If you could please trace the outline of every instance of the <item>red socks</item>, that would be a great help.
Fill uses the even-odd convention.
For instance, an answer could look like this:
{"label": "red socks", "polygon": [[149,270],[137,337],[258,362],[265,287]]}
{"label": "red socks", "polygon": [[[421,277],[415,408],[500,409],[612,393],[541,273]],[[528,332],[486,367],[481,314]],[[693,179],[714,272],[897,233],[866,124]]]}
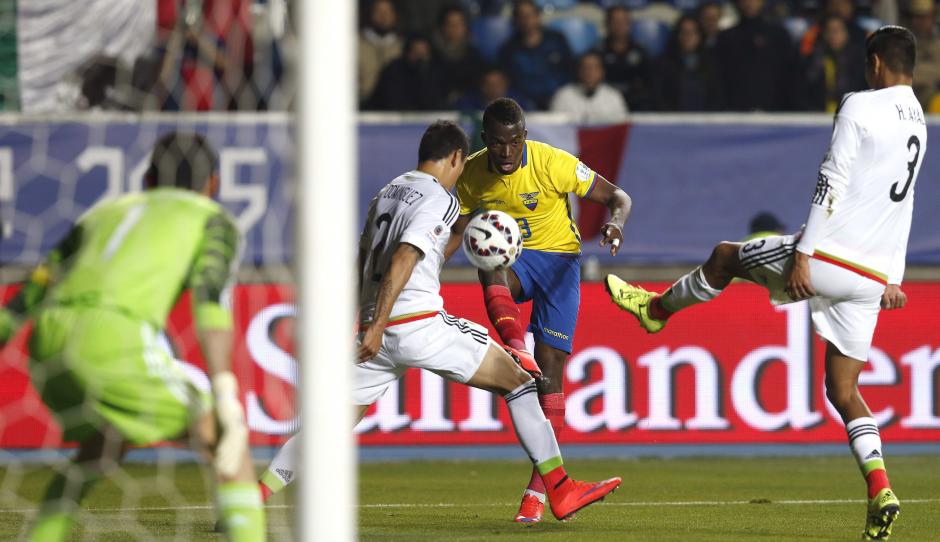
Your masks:
{"label": "red socks", "polygon": [[270,489],[263,483],[259,481],[258,483],[261,494],[262,502],[267,502],[267,501],[273,493],[271,489]]}
{"label": "red socks", "polygon": [[866,481],[868,486],[868,498],[871,499],[875,497],[882,489],[889,488],[890,486],[885,469],[875,469],[868,473],[866,477]]}
{"label": "red socks", "polygon": [[543,481],[549,492],[556,491],[562,487],[569,478],[562,464],[549,472],[542,475]]}
{"label": "red socks", "polygon": [[484,288],[484,299],[489,317],[500,337],[507,346],[521,350],[526,350],[523,327],[520,322],[521,318],[519,308],[515,303],[508,288],[500,285],[492,285]]}
{"label": "red socks", "polygon": [[[510,291],[507,287],[499,285],[492,285],[484,288],[484,299],[489,317],[500,337],[507,346],[521,350],[525,350],[524,333],[519,309],[513,299]],[[550,422],[557,438],[564,426],[565,412],[565,402],[563,393],[554,393],[540,396],[539,401],[545,416]],[[527,489],[540,494],[546,494],[546,483],[550,484],[551,488],[562,483],[567,477],[564,468],[560,466],[546,475],[540,475],[537,469],[533,469],[533,473]]]}
{"label": "red socks", "polygon": [[540,405],[546,417],[550,421],[557,440],[565,424],[565,401],[563,393],[554,393],[539,396]]}
{"label": "red socks", "polygon": [[[539,401],[546,418],[548,418],[553,428],[557,439],[558,435],[564,426],[565,402],[563,393],[556,393],[539,396]],[[532,474],[527,489],[537,493],[546,494],[546,487],[542,477],[536,468],[533,468]]]}

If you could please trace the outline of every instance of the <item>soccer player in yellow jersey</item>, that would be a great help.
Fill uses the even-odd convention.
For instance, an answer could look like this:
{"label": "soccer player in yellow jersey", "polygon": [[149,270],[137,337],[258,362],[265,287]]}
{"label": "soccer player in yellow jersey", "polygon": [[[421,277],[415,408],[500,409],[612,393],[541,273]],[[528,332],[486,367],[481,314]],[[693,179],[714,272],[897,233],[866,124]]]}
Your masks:
{"label": "soccer player in yellow jersey", "polygon": [[[501,210],[514,217],[520,226],[525,250],[511,269],[479,273],[489,317],[504,343],[523,357],[531,357],[526,348],[518,303],[533,300],[532,315],[528,327],[535,339],[534,357],[547,379],[538,391],[542,408],[557,434],[563,426],[565,404],[563,390],[564,366],[571,352],[580,299],[580,265],[581,237],[571,215],[569,193],[607,206],[612,216],[602,229],[601,246],[609,245],[611,254],[616,254],[623,239],[622,228],[630,213],[631,201],[627,194],[597,174],[571,154],[540,142],[526,140],[527,133],[523,111],[513,99],[502,98],[494,101],[484,110],[482,138],[487,147],[471,156],[457,184],[461,215],[454,225],[446,253],[449,258],[459,245],[470,217],[479,210]],[[547,490],[537,472],[533,473],[515,521],[529,523],[540,522]]]}

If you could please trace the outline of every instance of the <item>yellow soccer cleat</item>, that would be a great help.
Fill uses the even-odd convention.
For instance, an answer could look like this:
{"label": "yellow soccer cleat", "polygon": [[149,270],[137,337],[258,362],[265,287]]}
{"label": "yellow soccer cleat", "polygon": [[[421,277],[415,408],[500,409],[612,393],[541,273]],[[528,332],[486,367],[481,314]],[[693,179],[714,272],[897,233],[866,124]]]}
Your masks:
{"label": "yellow soccer cleat", "polygon": [[898,499],[890,488],[884,488],[875,497],[869,500],[867,520],[865,530],[862,538],[865,540],[884,540],[889,539],[893,525],[897,518],[900,512],[900,504]]}
{"label": "yellow soccer cleat", "polygon": [[612,274],[608,274],[605,280],[605,286],[612,301],[622,309],[634,315],[645,330],[650,333],[657,333],[665,326],[666,321],[653,318],[649,312],[649,305],[652,299],[658,295],[654,292],[650,292],[642,288],[631,285]]}

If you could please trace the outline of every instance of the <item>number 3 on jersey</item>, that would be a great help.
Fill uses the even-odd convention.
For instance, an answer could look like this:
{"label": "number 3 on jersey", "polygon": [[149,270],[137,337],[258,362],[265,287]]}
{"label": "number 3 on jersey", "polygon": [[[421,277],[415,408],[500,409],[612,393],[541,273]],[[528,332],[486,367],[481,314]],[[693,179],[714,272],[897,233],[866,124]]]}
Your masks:
{"label": "number 3 on jersey", "polygon": [[530,238],[532,234],[531,229],[526,218],[518,218],[517,221],[518,224],[522,233],[522,238],[526,239]]}
{"label": "number 3 on jersey", "polygon": [[921,144],[919,139],[916,135],[912,135],[907,142],[907,148],[914,151],[913,159],[907,163],[908,176],[904,185],[900,192],[897,191],[899,182],[895,182],[892,186],[889,195],[892,201],[897,202],[901,202],[905,198],[912,183],[921,148]]}

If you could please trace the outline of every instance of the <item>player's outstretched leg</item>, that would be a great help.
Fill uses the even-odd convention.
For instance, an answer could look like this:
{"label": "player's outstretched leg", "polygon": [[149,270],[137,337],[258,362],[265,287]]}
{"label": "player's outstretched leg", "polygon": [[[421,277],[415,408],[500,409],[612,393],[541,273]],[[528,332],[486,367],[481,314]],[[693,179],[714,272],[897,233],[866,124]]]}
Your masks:
{"label": "player's outstretched leg", "polygon": [[467,383],[472,386],[488,390],[503,395],[510,413],[517,436],[541,477],[545,486],[553,515],[559,520],[566,519],[582,508],[601,500],[620,485],[622,479],[615,477],[599,482],[583,482],[571,479],[564,468],[560,450],[550,423],[546,418],[538,402],[536,384],[533,378],[519,367],[506,352],[491,342],[488,352],[476,373]]}
{"label": "player's outstretched leg", "polygon": [[[538,381],[538,400],[543,413],[550,423],[557,440],[565,425],[565,398],[562,385],[564,374],[564,368],[568,353],[545,344],[537,340],[535,344],[535,349],[540,369],[546,377]],[[533,468],[529,483],[523,495],[522,500],[514,521],[522,523],[536,523],[540,521],[543,515],[547,492],[541,475],[537,469]]]}
{"label": "player's outstretched leg", "polygon": [[868,499],[867,518],[863,538],[870,540],[883,540],[889,538],[894,523],[900,512],[900,503],[890,486],[885,467],[881,438],[877,424],[860,394],[857,387],[858,376],[864,366],[863,362],[844,355],[832,343],[828,343],[826,357],[826,387],[827,397],[843,418],[851,450],[866,482]]}
{"label": "player's outstretched leg", "polygon": [[621,308],[635,316],[642,327],[649,333],[659,332],[665,325],[667,320],[673,313],[696,304],[709,301],[717,297],[733,278],[746,278],[746,272],[741,269],[738,253],[741,244],[735,243],[723,242],[716,246],[707,262],[679,279],[663,294],[648,291],[640,287],[632,285],[611,274],[606,277],[605,286],[613,302]]}
{"label": "player's outstretched leg", "polygon": [[298,448],[300,443],[299,432],[288,439],[278,451],[272,461],[259,480],[259,487],[261,492],[264,503],[274,494],[282,490],[294,480],[295,468],[299,452]]}
{"label": "player's outstretched leg", "polygon": [[[484,285],[484,299],[490,321],[492,322],[504,344],[516,350],[520,356],[532,357],[526,350],[521,314],[512,294],[510,283],[517,289],[521,288],[513,272],[509,271],[480,272],[480,277]],[[546,490],[540,474],[537,469],[533,469],[514,521],[528,524],[540,522],[543,516]],[[554,427],[564,425],[564,398],[562,393],[546,393],[540,389],[539,398],[543,411]]]}
{"label": "player's outstretched leg", "polygon": [[101,430],[81,443],[77,455],[64,471],[55,475],[46,490],[36,522],[30,533],[29,540],[39,542],[54,542],[66,540],[74,521],[74,515],[83,499],[97,481],[116,469],[127,448],[125,441],[115,429],[108,427]]}

